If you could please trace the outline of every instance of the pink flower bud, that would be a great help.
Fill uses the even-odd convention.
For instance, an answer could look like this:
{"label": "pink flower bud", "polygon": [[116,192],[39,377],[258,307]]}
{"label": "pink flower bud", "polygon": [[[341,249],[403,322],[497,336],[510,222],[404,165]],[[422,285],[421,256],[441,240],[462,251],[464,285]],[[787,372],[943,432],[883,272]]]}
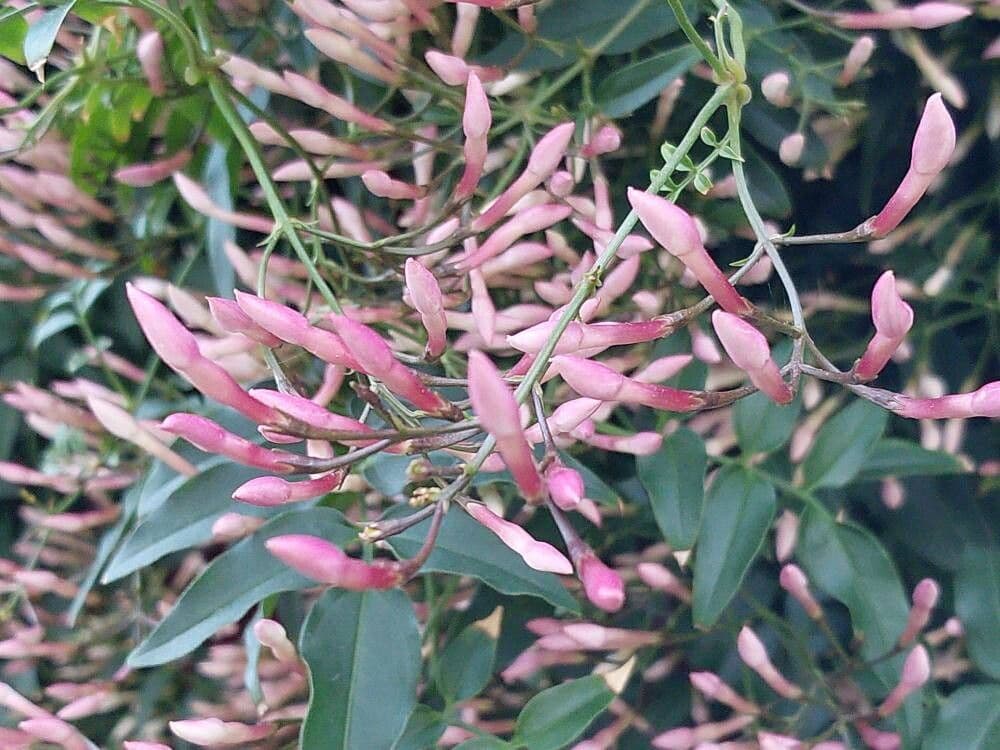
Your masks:
{"label": "pink flower bud", "polygon": [[924,646],[918,644],[907,656],[904,662],[899,683],[890,693],[879,707],[878,712],[879,716],[885,717],[895,712],[910,694],[924,685],[931,676],[931,667],[929,655]]}
{"label": "pink flower bud", "polygon": [[804,572],[797,565],[789,564],[782,568],[779,578],[780,586],[799,602],[809,617],[815,620],[822,618],[824,612],[809,590],[809,581]]}
{"label": "pink flower bud", "polygon": [[584,498],[585,492],[585,487],[583,479],[579,472],[554,461],[546,471],[545,478],[549,494],[552,500],[560,509],[568,511],[576,509]]}
{"label": "pink flower bud", "polygon": [[271,218],[226,210],[215,203],[203,187],[182,173],[178,171],[172,175],[175,186],[183,199],[190,205],[192,209],[206,216],[237,227],[264,234],[270,234],[274,229],[274,222]]}
{"label": "pink flower bud", "polygon": [[205,452],[220,454],[245,465],[288,474],[296,464],[288,462],[297,456],[283,452],[264,448],[225,430],[214,421],[198,415],[186,413],[174,413],[163,420],[160,426],[165,431],[183,438]]}
{"label": "pink flower bud", "polygon": [[788,681],[776,668],[770,660],[763,644],[754,632],[748,626],[744,626],[741,630],[737,640],[738,653],[745,664],[758,674],[771,688],[784,697],[794,700],[799,699],[802,695],[801,689],[796,685]]}
{"label": "pink flower bud", "polygon": [[768,732],[758,732],[757,737],[759,746],[759,750],[802,750],[806,746],[800,741],[792,737]]}
{"label": "pink flower bud", "polygon": [[57,744],[65,750],[88,750],[91,746],[85,737],[72,725],[53,716],[31,718],[20,722],[17,727],[24,732],[47,743]]}
{"label": "pink flower bud", "polygon": [[674,376],[690,364],[693,359],[692,355],[684,354],[664,356],[650,362],[633,374],[633,378],[637,381],[645,383],[659,383]]}
{"label": "pink flower bud", "polygon": [[791,98],[788,92],[791,82],[788,73],[784,71],[776,71],[765,76],[762,80],[760,85],[761,91],[764,97],[768,102],[777,107],[788,107],[791,103]]}
{"label": "pink flower bud", "polygon": [[313,28],[305,30],[304,34],[311,44],[325,55],[370,77],[391,85],[396,85],[401,77],[393,60],[390,66],[380,62],[363,51],[358,40],[328,29]]}
{"label": "pink flower bud", "polygon": [[867,220],[863,225],[871,234],[873,238],[883,237],[896,227],[920,199],[937,176],[948,163],[955,149],[956,137],[954,124],[943,102],[941,94],[936,93],[928,99],[913,141],[910,167],[896,191],[879,214]]}
{"label": "pink flower bud", "polygon": [[899,750],[902,745],[902,739],[898,733],[879,730],[873,727],[863,720],[857,720],[855,725],[862,740],[867,747],[873,750]]}
{"label": "pink flower bud", "polygon": [[225,722],[216,718],[192,719],[169,722],[171,732],[181,739],[199,746],[232,745],[243,745],[269,736],[274,730],[274,725],[266,723],[252,725],[236,722]]}
{"label": "pink flower bud", "polygon": [[624,582],[619,574],[604,564],[597,556],[590,552],[582,557],[577,563],[578,575],[589,601],[602,610],[609,612],[617,612],[622,608],[625,598]]}
{"label": "pink flower bud", "polygon": [[707,698],[729,706],[739,713],[756,714],[760,712],[759,707],[754,703],[744,698],[737,693],[716,674],[707,671],[690,673],[689,677],[691,684]]}
{"label": "pink flower bud", "polygon": [[171,748],[165,744],[152,742],[138,741],[125,741],[123,744],[124,750],[171,750]]}
{"label": "pink flower bud", "polygon": [[367,189],[373,194],[380,197],[396,200],[415,200],[423,197],[426,193],[426,189],[392,178],[384,171],[377,169],[369,169],[361,175],[362,181]]}
{"label": "pink flower bud", "polygon": [[852,12],[836,14],[835,21],[840,27],[854,29],[900,29],[905,28],[928,29],[944,26],[963,19],[972,14],[972,9],[958,4],[945,2],[924,2],[908,8],[895,8],[881,12]]}
{"label": "pink flower bud", "polygon": [[688,750],[695,747],[702,748],[704,743],[711,745],[716,740],[740,731],[756,720],[752,715],[737,716],[719,722],[699,724],[695,729],[684,727],[670,730],[654,737],[651,743],[658,750]]}
{"label": "pink flower bud", "polygon": [[805,135],[799,132],[786,135],[779,144],[779,159],[787,166],[795,166],[801,160],[805,145]]}
{"label": "pink flower bud", "polygon": [[656,195],[629,188],[628,197],[640,220],[656,241],[676,257],[693,273],[700,283],[723,309],[736,315],[748,314],[752,308],[749,302],[738,293],[704,248],[700,234],[692,217],[673,203]]}
{"label": "pink flower bud", "polygon": [[647,431],[640,432],[630,435],[610,435],[593,432],[592,434],[583,434],[579,429],[572,434],[582,441],[600,450],[625,453],[638,456],[654,455],[662,447],[663,436],[657,432]]}
{"label": "pink flower bud", "polygon": [[444,310],[443,296],[437,280],[433,273],[412,257],[407,259],[404,268],[406,285],[410,301],[417,310],[428,335],[427,348],[427,356],[433,358],[439,357],[447,345],[446,336],[447,321]]}
{"label": "pink flower bud", "polygon": [[343,480],[343,473],[334,472],[315,479],[296,482],[290,482],[279,477],[270,476],[251,479],[236,489],[232,495],[234,500],[252,505],[269,507],[297,501],[306,500],[322,496],[337,489]]}
{"label": "pink flower bud", "polygon": [[914,640],[928,623],[939,596],[939,586],[934,580],[928,578],[919,582],[913,591],[912,604],[906,626],[898,641],[900,646],[907,646]]}
{"label": "pink flower bud", "polygon": [[151,91],[156,96],[161,97],[166,94],[166,85],[163,78],[162,65],[164,50],[163,40],[159,32],[152,30],[141,35],[136,46],[136,54]]}
{"label": "pink flower bud", "polygon": [[467,80],[463,119],[463,131],[466,139],[463,148],[465,167],[452,199],[457,202],[464,200],[472,195],[483,173],[488,150],[488,133],[492,123],[492,117],[488,100],[479,77],[474,73],[470,73]]}
{"label": "pink flower bud", "polygon": [[525,170],[490,206],[486,211],[473,221],[471,228],[475,231],[483,231],[499,221],[517,201],[546,180],[554,172],[564,155],[575,130],[575,126],[571,121],[555,127],[539,140],[531,152]]}
{"label": "pink flower bud", "polygon": [[548,190],[554,197],[566,197],[572,192],[575,182],[571,173],[565,170],[561,170],[554,173],[550,178],[548,184]]}
{"label": "pink flower bud", "polygon": [[469,280],[471,292],[471,310],[476,329],[485,342],[492,341],[496,328],[497,314],[481,271],[473,268],[469,273]]}
{"label": "pink flower bud", "polygon": [[260,643],[268,648],[279,662],[287,664],[298,665],[299,661],[295,646],[288,638],[285,628],[275,620],[264,618],[255,623],[253,627],[254,633]]}
{"label": "pink flower bud", "polygon": [[[566,354],[583,350],[592,350],[599,351],[611,346],[632,344],[655,340],[666,334],[670,329],[670,325],[661,319],[625,323],[607,322],[587,324],[571,322],[559,340],[555,350],[555,354]],[[555,321],[547,320],[508,337],[507,342],[515,349],[530,354],[535,354],[540,351],[555,326]]]}
{"label": "pink flower bud", "polygon": [[480,503],[470,502],[464,507],[473,518],[492,532],[507,546],[523,558],[527,565],[537,570],[567,575],[573,573],[573,566],[567,558],[550,544],[536,540],[519,526],[502,518],[494,513],[486,506]]}
{"label": "pink flower bud", "polygon": [[437,50],[430,49],[425,53],[424,58],[428,65],[443,82],[450,86],[460,86],[466,83],[469,75],[469,64],[459,57],[445,54]]}
{"label": "pink flower bud", "polygon": [[916,419],[938,419],[980,417],[1000,417],[1000,381],[995,381],[984,385],[972,393],[956,394],[933,398],[915,398],[899,394],[894,395],[890,409],[900,416]]}
{"label": "pink flower bud", "polygon": [[295,534],[271,537],[265,544],[269,552],[287,565],[309,578],[336,587],[356,591],[393,588],[403,582],[398,564],[380,560],[370,564],[351,558],[338,547],[316,536]]}
{"label": "pink flower bud", "polygon": [[652,589],[667,593],[684,602],[691,602],[691,591],[671,572],[661,564],[653,562],[643,562],[636,565],[636,572],[641,580]]}
{"label": "pink flower bud", "polygon": [[207,300],[212,316],[222,329],[228,332],[241,334],[264,345],[272,348],[280,345],[283,341],[255,323],[234,301],[216,297],[209,297]]}
{"label": "pink flower bud", "polygon": [[897,291],[893,271],[886,271],[875,284],[872,294],[872,315],[876,330],[876,334],[869,343],[864,354],[855,365],[854,372],[860,379],[868,380],[877,376],[900,345],[913,324],[914,313],[911,307],[903,301]]}
{"label": "pink flower bud", "polygon": [[110,433],[139,447],[177,472],[189,476],[195,476],[199,470],[189,462],[172,451],[148,430],[143,427],[133,416],[120,406],[96,397],[88,397],[87,403],[91,411],[100,422]]}
{"label": "pink flower bud", "polygon": [[555,204],[544,204],[526,209],[520,212],[492,233],[488,239],[474,252],[464,254],[455,262],[455,266],[461,270],[466,270],[480,266],[486,261],[502,252],[509,247],[517,240],[527,234],[546,229],[568,217],[572,211],[571,207]]}
{"label": "pink flower bud", "polygon": [[770,356],[770,349],[766,339],[756,328],[736,316],[717,309],[712,316],[713,327],[720,341],[735,365],[746,372],[753,384],[777,403],[782,404],[790,403],[794,395],[790,386],[783,381],[779,368]]}
{"label": "pink flower bud", "polygon": [[684,412],[695,410],[704,405],[704,399],[693,392],[633,380],[598,362],[568,355],[560,355],[552,358],[552,364],[567,383],[582,396],[607,401],[617,401],[640,404],[667,411]]}
{"label": "pink flower bud", "polygon": [[871,57],[876,45],[874,38],[868,35],[863,35],[856,40],[849,51],[838,80],[839,86],[846,86],[853,82],[861,70]]}
{"label": "pink flower bud", "polygon": [[153,162],[134,164],[118,169],[114,174],[115,180],[123,184],[134,187],[146,187],[157,183],[169,177],[174,173],[184,168],[191,158],[191,150],[183,149],[168,157]]}
{"label": "pink flower bud", "polygon": [[392,125],[384,120],[365,112],[341,97],[334,94],[306,77],[291,71],[285,71],[283,75],[285,83],[293,96],[308,105],[323,110],[341,120],[354,123],[365,129],[375,132],[387,132],[392,130]]}
{"label": "pink flower bud", "polygon": [[603,125],[580,150],[580,155],[584,158],[591,158],[618,150],[621,144],[622,134],[618,128],[612,125]]}

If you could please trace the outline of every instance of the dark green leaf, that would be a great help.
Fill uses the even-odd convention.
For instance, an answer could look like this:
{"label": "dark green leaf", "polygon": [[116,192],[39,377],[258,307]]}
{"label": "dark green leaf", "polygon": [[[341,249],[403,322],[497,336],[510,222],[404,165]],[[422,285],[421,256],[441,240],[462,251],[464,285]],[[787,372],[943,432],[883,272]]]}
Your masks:
{"label": "dark green leaf", "polygon": [[955,611],[963,625],[969,654],[978,667],[993,678],[1000,679],[1000,639],[997,634],[1000,623],[1000,547],[994,544],[987,547],[976,546],[965,549],[955,580]]}
{"label": "dark green leaf", "polygon": [[[5,460],[9,457],[17,437],[21,420],[21,412],[0,401],[0,460]],[[36,367],[25,357],[18,357],[4,362],[0,370],[0,380],[6,383],[17,381],[32,382],[36,374]]]}
{"label": "dark green leaf", "polygon": [[656,522],[667,541],[675,549],[689,549],[694,545],[701,522],[704,499],[704,482],[707,459],[704,442],[692,431],[682,427],[664,440],[659,451],[652,455],[639,457],[636,462],[638,476],[648,496]]}
{"label": "dark green leaf", "polygon": [[444,718],[440,713],[423,704],[418,704],[411,713],[403,732],[392,746],[392,750],[424,750],[435,746],[437,741],[447,728]]}
{"label": "dark green leaf", "polygon": [[48,339],[61,332],[77,325],[77,316],[73,311],[63,309],[48,316],[34,327],[29,336],[29,343],[32,348],[37,349]]}
{"label": "dark green leaf", "polygon": [[293,511],[274,518],[249,537],[241,541],[215,559],[182,594],[173,608],[159,624],[129,656],[128,663],[134,667],[154,666],[179,658],[195,649],[219,628],[240,618],[253,606],[271,594],[308,587],[315,584],[283,564],[270,554],[264,546],[267,539],[283,534],[313,534],[342,546],[357,537],[354,529],[348,525],[341,514],[329,508],[316,508],[304,511]]}
{"label": "dark green leaf", "polygon": [[454,750],[511,750],[514,746],[498,738],[484,736],[467,740],[454,748]]}
{"label": "dark green leaf", "polygon": [[[426,572],[441,572],[476,577],[499,592],[511,595],[529,595],[544,599],[552,604],[579,613],[579,605],[567,592],[554,574],[537,571],[527,566],[521,557],[504,545],[491,533],[458,508],[452,508],[444,520],[435,547],[422,569]],[[399,557],[411,557],[417,553],[426,536],[428,520],[386,540]]]}
{"label": "dark green leaf", "polygon": [[518,717],[513,742],[535,750],[560,750],[582,734],[598,715],[603,712],[614,698],[614,694],[600,676],[591,675],[549,688],[535,695],[525,706]]}
{"label": "dark green leaf", "polygon": [[[223,296],[231,296],[235,281],[235,272],[225,252],[225,242],[235,240],[235,230],[231,224],[209,217],[206,222],[205,235],[208,257],[216,292]],[[214,202],[224,210],[233,210],[233,201],[229,168],[227,162],[227,148],[222,144],[217,142],[210,147],[203,171],[203,180],[206,190]]]}
{"label": "dark green leaf", "polygon": [[953,455],[940,451],[928,450],[913,442],[894,438],[884,438],[877,441],[858,473],[857,479],[862,480],[878,479],[887,476],[926,476],[965,473],[966,469]]}
{"label": "dark green leaf", "polygon": [[935,723],[924,742],[922,750],[994,750],[1000,746],[1000,684],[969,685],[959,689],[945,700]]}
{"label": "dark green leaf", "polygon": [[761,548],[775,513],[776,503],[774,486],[740,466],[728,466],[721,469],[713,481],[705,501],[701,530],[694,563],[693,600],[693,614],[695,622],[699,627],[709,627],[716,621],[738,590],[747,571]]}
{"label": "dark green leaf", "polygon": [[52,48],[59,30],[66,16],[75,4],[76,0],[71,0],[47,11],[29,28],[24,38],[23,46],[25,63],[29,69],[36,71],[44,65]]}
{"label": "dark green leaf", "polygon": [[181,483],[162,505],[143,519],[127,538],[108,566],[102,579],[106,583],[111,582],[154,562],[169,553],[194,546],[210,539],[212,525],[224,513],[238,507],[241,512],[256,515],[270,515],[276,510],[235,503],[231,497],[233,490],[250,479],[264,475],[264,471],[226,461],[211,467]]}
{"label": "dark green leaf", "polygon": [[764,394],[759,392],[738,401],[733,409],[733,422],[740,448],[744,454],[770,453],[782,447],[789,439],[801,411],[801,396],[797,395],[793,401],[786,405],[778,405]]}
{"label": "dark green leaf", "polygon": [[791,200],[787,189],[780,175],[748,144],[743,143],[743,155],[746,161],[745,168],[749,188],[759,211],[766,216],[784,217],[791,213]]}
{"label": "dark green leaf", "polygon": [[401,590],[354,592],[330,589],[321,596],[306,619],[300,638],[300,653],[308,666],[311,692],[308,711],[302,726],[299,747],[305,750],[370,750],[374,748],[390,748],[401,734],[416,701],[417,682],[420,676],[420,633],[411,602]]}
{"label": "dark green leaf", "polygon": [[881,656],[892,648],[905,625],[908,614],[907,598],[893,563],[879,541],[866,530],[856,525],[836,522],[828,513],[811,508],[803,516],[796,554],[813,583],[819,588],[845,605],[850,612],[855,631],[863,636],[862,652],[867,659]]}
{"label": "dark green leaf", "polygon": [[886,411],[866,401],[858,400],[831,418],[820,430],[813,445],[802,466],[806,485],[809,489],[823,487],[842,487],[855,478],[884,431],[887,419]]}
{"label": "dark green leaf", "polygon": [[446,646],[439,656],[435,679],[441,694],[451,703],[467,699],[477,695],[489,681],[492,675],[497,643],[496,638],[490,636],[479,623],[473,623],[465,628],[452,640]]}
{"label": "dark green leaf", "polygon": [[595,93],[597,105],[604,114],[613,118],[625,116],[658,96],[668,84],[685,73],[701,57],[692,45],[663,52],[615,70],[600,83]]}

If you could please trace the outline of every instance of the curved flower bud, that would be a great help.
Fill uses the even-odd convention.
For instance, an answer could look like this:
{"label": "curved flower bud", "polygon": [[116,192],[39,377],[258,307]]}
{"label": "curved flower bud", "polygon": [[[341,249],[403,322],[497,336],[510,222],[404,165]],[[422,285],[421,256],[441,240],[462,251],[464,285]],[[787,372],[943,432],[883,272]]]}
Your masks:
{"label": "curved flower bud", "polygon": [[309,578],[339,588],[355,591],[393,588],[403,582],[398,563],[378,560],[369,564],[350,557],[337,546],[317,536],[295,534],[275,536],[267,540],[265,545],[269,552],[287,565]]}
{"label": "curved flower bud", "polygon": [[948,163],[955,149],[956,135],[954,124],[944,104],[941,93],[937,93],[929,97],[913,140],[910,167],[896,191],[878,214],[864,222],[862,228],[873,238],[883,237],[898,226],[920,199],[937,176]]}
{"label": "curved flower bud", "polygon": [[564,465],[554,460],[545,473],[546,484],[550,497],[557,507],[567,511],[576,509],[585,496],[585,487],[583,479],[579,472]]}
{"label": "curved flower bud", "polygon": [[901,344],[913,324],[914,314],[912,309],[900,296],[897,291],[893,271],[886,271],[874,285],[872,293],[872,317],[877,332],[869,343],[863,355],[854,366],[854,374],[862,380],[870,380],[878,375]]}
{"label": "curved flower bud", "polygon": [[287,473],[294,470],[296,455],[264,448],[226,430],[212,420],[195,414],[185,413],[170,414],[159,426],[167,432],[180,436],[203,451],[225,456],[245,465],[283,473]]}
{"label": "curved flower bud", "polygon": [[625,591],[623,579],[618,573],[604,564],[592,551],[582,556],[577,562],[577,573],[589,601],[602,610],[609,612],[618,612],[622,607],[625,600]]}
{"label": "curved flower bud", "polygon": [[519,488],[528,502],[538,502],[544,494],[544,484],[535,464],[531,448],[525,437],[521,425],[519,409],[513,394],[488,356],[479,351],[470,351],[468,361],[468,388],[473,410],[478,417],[483,428],[495,438],[498,450]]}
{"label": "curved flower bud", "polygon": [[466,511],[477,521],[491,531],[507,546],[520,556],[528,566],[540,571],[557,573],[567,575],[573,573],[573,567],[569,560],[552,545],[534,539],[521,527],[498,516],[485,505],[470,501],[465,507]]}
{"label": "curved flower bud", "polygon": [[[595,353],[612,346],[640,343],[657,339],[668,333],[670,325],[662,319],[623,323],[615,322],[603,322],[587,324],[575,322],[571,322],[559,340],[555,350],[555,354],[566,354],[583,350],[596,350],[589,353]],[[507,337],[507,342],[511,347],[528,354],[536,354],[541,350],[557,323],[550,319],[537,324],[518,333]]]}
{"label": "curved flower bud", "polygon": [[544,204],[531,207],[517,213],[508,221],[492,233],[489,238],[476,249],[461,256],[455,261],[455,267],[461,270],[468,270],[479,266],[508,248],[516,241],[525,235],[548,228],[568,217],[572,212],[572,207],[556,204]]}
{"label": "curved flower bud", "polygon": [[412,257],[407,259],[404,268],[405,281],[410,301],[419,314],[423,325],[428,335],[426,350],[426,357],[433,358],[440,356],[447,344],[446,336],[447,322],[444,309],[443,295],[437,280],[433,273]]}
{"label": "curved flower bud", "polygon": [[268,737],[274,730],[274,725],[269,723],[250,725],[238,722],[225,722],[217,718],[205,718],[174,721],[169,722],[171,732],[181,739],[199,746],[240,745]]}
{"label": "curved flower bud", "polygon": [[692,217],[679,207],[664,198],[629,187],[628,198],[640,220],[656,241],[682,262],[689,269],[722,309],[735,315],[747,315],[752,309],[750,303],[740,295],[712,259],[703,245],[700,234]]}
{"label": "curved flower bud", "polygon": [[823,617],[823,610],[810,592],[808,579],[804,572],[797,566],[789,563],[782,568],[779,578],[779,583],[803,608],[811,619],[817,620]]}
{"label": "curved flower bud", "polygon": [[742,319],[718,309],[712,316],[713,326],[722,345],[736,366],[745,371],[753,384],[777,403],[782,404],[790,403],[794,395],[792,389],[782,378],[779,368],[770,355],[770,349],[766,339],[757,329]]}
{"label": "curved flower bud", "polygon": [[333,472],[314,479],[295,482],[290,482],[279,477],[269,476],[251,479],[236,489],[232,494],[233,499],[251,505],[268,507],[320,497],[337,489],[343,481],[343,472]]}
{"label": "curved flower bud", "polygon": [[637,576],[651,589],[667,593],[684,602],[689,603],[692,597],[691,592],[683,582],[662,564],[653,562],[643,562],[636,566]]}
{"label": "curved flower bud", "polygon": [[763,644],[754,632],[748,626],[744,626],[741,630],[737,640],[738,653],[745,664],[758,674],[771,688],[784,697],[794,700],[799,699],[802,695],[801,688],[787,680],[772,663]]}
{"label": "curved flower bud", "polygon": [[761,710],[756,704],[744,698],[737,693],[715,673],[706,671],[690,673],[689,678],[693,686],[707,698],[729,706],[739,713],[750,714],[758,714]]}
{"label": "curved flower bud", "polygon": [[888,716],[898,710],[907,697],[926,683],[931,676],[931,667],[929,655],[924,646],[918,644],[907,656],[904,662],[899,682],[878,708],[878,715],[883,717]]}
{"label": "curved flower bud", "polygon": [[683,412],[692,411],[705,405],[705,399],[694,392],[633,380],[598,362],[570,355],[560,355],[552,358],[552,364],[567,383],[582,396],[607,401],[619,401],[627,403],[636,403],[668,411]]}

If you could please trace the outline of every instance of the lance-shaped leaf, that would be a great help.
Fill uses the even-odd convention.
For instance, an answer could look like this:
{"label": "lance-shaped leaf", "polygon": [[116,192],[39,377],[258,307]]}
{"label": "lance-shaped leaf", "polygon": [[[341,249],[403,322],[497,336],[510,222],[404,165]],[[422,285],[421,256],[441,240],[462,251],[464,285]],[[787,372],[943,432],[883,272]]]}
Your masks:
{"label": "lance-shaped leaf", "polygon": [[648,495],[655,520],[668,543],[675,549],[689,549],[693,546],[700,527],[704,500],[704,482],[707,459],[704,443],[693,431],[681,428],[665,439],[659,451],[651,456],[639,456],[636,461],[639,478]]}

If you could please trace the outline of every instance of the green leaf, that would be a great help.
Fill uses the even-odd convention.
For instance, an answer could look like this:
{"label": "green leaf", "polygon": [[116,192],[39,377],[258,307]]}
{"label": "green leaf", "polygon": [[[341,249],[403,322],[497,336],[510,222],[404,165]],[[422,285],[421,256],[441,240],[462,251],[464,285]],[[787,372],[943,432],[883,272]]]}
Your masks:
{"label": "green leaf", "polygon": [[964,627],[966,643],[971,658],[982,671],[994,678],[1000,679],[1000,640],[997,636],[1000,619],[1000,547],[994,544],[987,547],[976,546],[965,549],[955,580],[955,610]]}
{"label": "green leaf", "polygon": [[5,16],[0,22],[0,55],[9,59],[18,64],[25,64],[25,59],[23,50],[24,40],[29,28],[27,22],[21,13],[13,13]]}
{"label": "green leaf", "polygon": [[392,750],[423,750],[436,746],[437,741],[447,728],[444,718],[440,713],[423,704],[418,704],[411,713],[403,731],[392,746]]}
{"label": "green leaf", "polygon": [[773,518],[776,506],[775,490],[771,484],[740,466],[726,466],[721,469],[710,487],[705,503],[700,534],[694,562],[693,601],[693,618],[698,627],[708,627],[714,624],[738,590],[747,571],[761,548]]}
{"label": "green leaf", "polygon": [[923,750],[994,750],[1000,746],[1000,684],[965,685],[945,699],[936,722],[924,741]]}
{"label": "green leaf", "polygon": [[627,115],[658,96],[668,84],[682,75],[701,57],[691,44],[663,52],[615,70],[600,83],[595,93],[595,98],[599,109],[609,117],[615,118]]}
{"label": "green leaf", "polygon": [[43,343],[53,336],[65,330],[77,326],[77,315],[73,311],[64,309],[55,312],[45,318],[32,328],[28,341],[30,346],[34,349],[38,349]]}
{"label": "green leaf", "polygon": [[[235,230],[231,224],[208,217],[205,227],[205,239],[210,267],[216,292],[224,296],[231,296],[235,281],[235,272],[225,252],[225,242],[235,240]],[[224,144],[217,142],[210,147],[203,170],[203,180],[206,190],[214,202],[225,210],[232,210],[233,206],[230,172],[227,162],[227,149]]]}
{"label": "green leaf", "polygon": [[857,480],[873,480],[888,476],[929,476],[965,473],[967,470],[955,456],[941,451],[928,450],[913,442],[895,438],[884,438],[877,441],[858,473]]}
{"label": "green leaf", "polygon": [[442,695],[450,703],[465,700],[478,694],[489,681],[493,673],[493,668],[497,645],[497,639],[489,634],[481,622],[475,622],[463,629],[442,651],[437,662],[435,680]]}
{"label": "green leaf", "polygon": [[744,142],[742,148],[745,161],[745,170],[750,191],[759,210],[763,215],[778,217],[785,217],[791,213],[791,200],[787,189],[780,175],[748,143]]}
{"label": "green leaf", "polygon": [[793,401],[786,405],[778,405],[764,394],[759,392],[737,401],[733,409],[733,422],[739,444],[742,452],[747,455],[772,452],[782,447],[789,439],[795,426],[801,411],[801,396],[797,395]]}
{"label": "green leaf", "polygon": [[[441,572],[475,577],[499,592],[510,595],[528,595],[541,598],[556,606],[579,613],[579,604],[567,592],[555,574],[537,571],[527,566],[521,557],[508,548],[490,532],[458,508],[451,508],[442,525],[435,547],[421,570],[425,572]],[[429,525],[429,519],[388,539],[387,543],[400,558],[414,556],[422,545]]]}
{"label": "green leaf", "polygon": [[514,746],[498,738],[486,736],[482,736],[467,740],[454,748],[454,750],[511,750]]}
{"label": "green leaf", "polygon": [[809,508],[802,518],[799,543],[796,548],[796,553],[812,582],[819,588],[845,605],[850,610],[854,630],[863,636],[862,652],[866,658],[876,658],[891,650],[905,626],[908,614],[908,601],[894,565],[879,541],[864,528],[849,523],[837,523],[827,512]]}
{"label": "green leaf", "polygon": [[[3,402],[0,402],[0,460],[6,460],[10,455],[15,444],[22,418],[21,412]],[[36,367],[30,360],[22,355],[4,362],[0,369],[0,381],[7,383],[17,381],[32,382],[36,375]]]}
{"label": "green leaf", "polygon": [[682,550],[691,548],[695,543],[701,522],[704,499],[704,482],[707,459],[704,442],[691,430],[682,427],[664,440],[659,451],[651,456],[639,456],[636,461],[638,477],[647,493],[656,522],[671,547]]}
{"label": "green leaf", "polygon": [[305,750],[370,750],[374,748],[390,748],[401,734],[416,701],[417,682],[420,676],[420,633],[411,602],[404,592],[398,590],[354,592],[330,589],[318,599],[304,623],[300,639],[300,652],[309,669],[310,703],[301,730],[299,747]]}
{"label": "green leaf", "polygon": [[855,478],[882,434],[887,421],[886,411],[866,401],[858,400],[831,418],[820,430],[813,445],[802,466],[806,486],[810,489],[825,487],[842,487]]}
{"label": "green leaf", "polygon": [[28,68],[37,73],[44,65],[51,51],[60,28],[66,16],[75,4],[76,0],[70,0],[61,5],[45,12],[28,30],[23,42],[24,60]]}
{"label": "green leaf", "polygon": [[535,750],[560,750],[582,734],[598,715],[603,713],[615,695],[600,676],[591,675],[549,688],[535,695],[524,707],[518,717],[513,742]]}
{"label": "green leaf", "polygon": [[238,507],[240,512],[255,515],[272,515],[276,510],[236,503],[231,497],[233,490],[246,481],[267,474],[261,470],[225,461],[186,479],[159,507],[143,519],[127,538],[107,567],[103,577],[104,583],[117,580],[173,552],[200,544],[210,539],[212,525],[224,513]]}
{"label": "green leaf", "polygon": [[339,512],[326,508],[316,508],[304,511],[292,511],[274,518],[249,537],[241,541],[213,560],[197,579],[184,591],[171,611],[129,656],[128,663],[134,667],[155,666],[178,658],[192,651],[224,625],[236,621],[258,602],[273,594],[313,586],[315,582],[298,574],[271,555],[264,546],[267,539],[283,534],[313,534],[342,546],[356,538],[356,533]]}

